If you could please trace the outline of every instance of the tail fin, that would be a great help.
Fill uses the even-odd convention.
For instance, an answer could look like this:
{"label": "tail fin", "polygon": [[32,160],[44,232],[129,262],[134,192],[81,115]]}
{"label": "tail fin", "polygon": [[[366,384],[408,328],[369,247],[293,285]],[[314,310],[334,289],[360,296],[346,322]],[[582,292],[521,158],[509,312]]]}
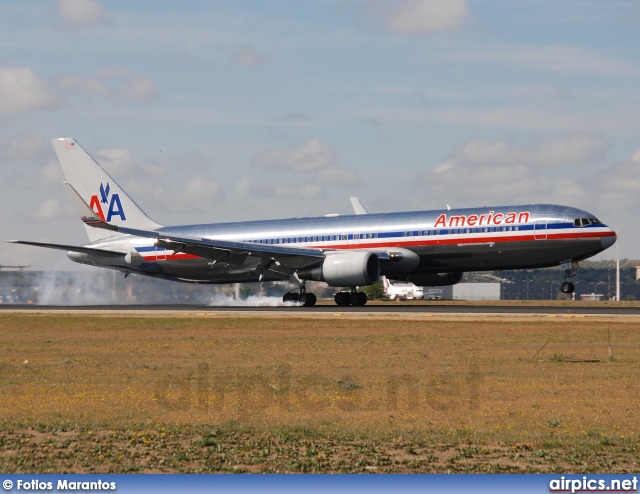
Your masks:
{"label": "tail fin", "polygon": [[[162,226],[149,218],[126,193],[86,151],[72,138],[52,139],[53,146],[62,167],[66,179],[101,220],[119,226],[147,230],[154,230]],[[84,225],[91,242],[119,235],[117,232],[94,228]]]}

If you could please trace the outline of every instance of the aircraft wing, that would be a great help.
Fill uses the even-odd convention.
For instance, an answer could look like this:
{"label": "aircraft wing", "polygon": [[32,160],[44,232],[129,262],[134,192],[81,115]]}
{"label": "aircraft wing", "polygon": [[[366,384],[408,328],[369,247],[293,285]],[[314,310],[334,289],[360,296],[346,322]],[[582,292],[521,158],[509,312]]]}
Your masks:
{"label": "aircraft wing", "polygon": [[301,248],[228,241],[181,235],[174,234],[152,230],[145,230],[123,227],[110,224],[101,219],[84,201],[73,187],[67,182],[63,182],[63,186],[84,223],[93,227],[116,231],[123,234],[156,239],[156,245],[177,252],[183,252],[195,255],[218,262],[226,262],[232,264],[242,264],[248,256],[254,256],[265,260],[265,268],[272,261],[291,269],[295,269],[312,265],[323,260],[325,256],[320,249]]}
{"label": "aircraft wing", "polygon": [[70,251],[94,255],[110,257],[124,257],[128,252],[122,252],[102,249],[69,245],[46,243],[15,240],[7,240],[6,242],[54,249],[66,251]]}

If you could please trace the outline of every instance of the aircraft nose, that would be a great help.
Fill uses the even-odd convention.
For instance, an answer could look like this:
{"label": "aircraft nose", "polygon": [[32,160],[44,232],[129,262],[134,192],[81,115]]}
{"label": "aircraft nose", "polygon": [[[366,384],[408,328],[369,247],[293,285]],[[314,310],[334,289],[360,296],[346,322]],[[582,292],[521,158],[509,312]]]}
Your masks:
{"label": "aircraft nose", "polygon": [[603,249],[606,249],[612,246],[617,240],[617,236],[614,231],[612,235],[604,237],[601,238],[601,242]]}

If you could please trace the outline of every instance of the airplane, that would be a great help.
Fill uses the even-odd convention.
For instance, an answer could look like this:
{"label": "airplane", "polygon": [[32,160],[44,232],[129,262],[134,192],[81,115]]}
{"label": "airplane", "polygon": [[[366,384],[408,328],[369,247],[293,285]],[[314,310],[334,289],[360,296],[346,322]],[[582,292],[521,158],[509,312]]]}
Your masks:
{"label": "airplane", "polygon": [[589,212],[567,206],[540,204],[371,214],[356,204],[356,215],[313,217],[226,223],[164,226],[149,218],[106,171],[72,137],[51,140],[66,179],[62,184],[84,225],[91,243],[81,246],[14,240],[9,242],[66,251],[71,261],[120,271],[126,276],[136,274],[186,282],[216,284],[267,281],[296,282],[297,289],[283,295],[283,301],[312,307],[318,298],[306,289],[306,282],[313,280],[341,289],[333,297],[337,305],[365,306],[368,297],[357,288],[376,283],[381,276],[422,286],[442,286],[460,283],[464,272],[541,268],[559,265],[566,277],[560,288],[563,293],[572,294],[576,286],[568,280],[581,261],[599,253],[617,242],[616,233]]}
{"label": "airplane", "polygon": [[411,283],[397,282],[392,282],[384,276],[382,276],[383,289],[386,296],[392,300],[399,299],[413,300],[414,299],[422,299],[424,295],[423,287]]}

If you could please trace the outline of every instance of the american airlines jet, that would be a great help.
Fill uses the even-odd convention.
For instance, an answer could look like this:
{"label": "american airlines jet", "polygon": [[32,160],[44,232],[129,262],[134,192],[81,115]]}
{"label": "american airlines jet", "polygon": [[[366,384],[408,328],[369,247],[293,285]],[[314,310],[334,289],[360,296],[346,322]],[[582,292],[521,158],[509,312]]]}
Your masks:
{"label": "american airlines jet", "polygon": [[575,287],[569,280],[580,261],[601,252],[615,243],[617,234],[591,213],[566,206],[543,204],[370,214],[363,207],[356,215],[176,226],[164,226],[150,219],[126,193],[73,138],[60,138],[52,141],[66,178],[63,185],[85,226],[91,243],[79,246],[22,241],[9,241],[15,243],[64,250],[72,261],[121,271],[127,276],[132,273],[186,282],[215,284],[266,281],[293,281],[298,288],[285,294],[283,300],[313,307],[317,296],[305,290],[307,280],[324,282],[333,287],[348,287],[334,295],[337,305],[364,305],[368,298],[356,288],[376,283],[380,277],[427,286],[451,285],[460,282],[465,271],[523,269],[560,266],[566,276],[559,290],[571,294]]}

